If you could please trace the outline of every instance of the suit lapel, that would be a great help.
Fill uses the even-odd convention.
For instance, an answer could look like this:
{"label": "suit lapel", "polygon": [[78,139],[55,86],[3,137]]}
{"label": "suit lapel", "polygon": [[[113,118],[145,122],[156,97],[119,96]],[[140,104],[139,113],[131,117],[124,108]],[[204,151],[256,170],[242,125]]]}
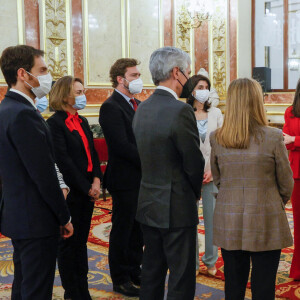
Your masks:
{"label": "suit lapel", "polygon": [[[68,127],[66,126],[65,121],[66,120],[68,116],[66,112],[64,111],[57,111],[56,113],[63,121],[66,127],[66,130],[69,132],[80,141],[82,147],[85,149],[82,139],[78,131],[76,130],[70,131]],[[83,124],[83,120],[82,123],[80,124]]]}
{"label": "suit lapel", "polygon": [[[116,101],[122,108],[122,110],[126,111],[131,116],[133,117],[135,112],[128,102],[127,101],[122,95],[115,91],[114,92],[112,96]],[[138,105],[140,104],[138,103],[137,103]]]}
{"label": "suit lapel", "polygon": [[34,109],[33,105],[24,97],[21,95],[17,93],[12,91],[8,91],[5,96],[6,97],[7,97],[11,98],[28,106],[33,108]]}

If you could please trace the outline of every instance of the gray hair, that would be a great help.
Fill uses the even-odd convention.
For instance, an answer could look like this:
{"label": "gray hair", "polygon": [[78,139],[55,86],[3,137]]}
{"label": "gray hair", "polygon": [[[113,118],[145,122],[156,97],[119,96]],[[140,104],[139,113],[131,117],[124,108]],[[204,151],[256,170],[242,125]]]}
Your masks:
{"label": "gray hair", "polygon": [[185,52],[179,48],[167,46],[168,47],[159,48],[153,52],[150,58],[149,67],[152,77],[154,84],[157,85],[161,82],[166,80],[170,78],[170,73],[174,67],[178,67],[183,73],[187,69],[191,62],[190,56]]}

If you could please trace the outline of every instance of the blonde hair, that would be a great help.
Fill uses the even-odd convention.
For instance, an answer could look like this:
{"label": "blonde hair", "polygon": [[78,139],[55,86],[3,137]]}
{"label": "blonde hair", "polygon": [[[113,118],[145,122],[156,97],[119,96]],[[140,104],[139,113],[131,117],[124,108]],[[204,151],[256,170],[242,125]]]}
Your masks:
{"label": "blonde hair", "polygon": [[267,126],[267,120],[263,102],[262,88],[258,82],[252,79],[246,78],[240,78],[232,81],[229,86],[227,96],[226,105],[226,109],[223,126],[216,131],[216,141],[224,147],[229,148],[245,149],[249,147],[250,143],[250,136],[254,136],[257,141],[258,135],[261,131],[261,126]]}
{"label": "blonde hair", "polygon": [[64,76],[56,81],[51,90],[49,96],[49,101],[50,107],[56,111],[63,111],[67,103],[66,100],[70,95],[73,90],[73,85],[76,80],[82,84],[83,84],[82,80],[78,78],[75,78],[71,76]]}

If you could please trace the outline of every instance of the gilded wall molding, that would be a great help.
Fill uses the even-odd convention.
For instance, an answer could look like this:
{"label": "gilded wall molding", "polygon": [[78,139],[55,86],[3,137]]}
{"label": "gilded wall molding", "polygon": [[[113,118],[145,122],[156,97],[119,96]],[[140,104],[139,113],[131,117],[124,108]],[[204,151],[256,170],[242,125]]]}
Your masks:
{"label": "gilded wall molding", "polygon": [[174,29],[175,35],[175,46],[185,51],[190,55],[191,61],[191,67],[192,75],[196,74],[195,73],[195,60],[194,37],[194,28],[190,29],[191,22],[189,13],[186,6],[188,2],[185,0],[174,0],[175,14],[175,31]]}
{"label": "gilded wall molding", "polygon": [[223,99],[226,97],[226,88],[227,90],[226,81],[226,72],[227,66],[226,62],[227,50],[227,39],[226,35],[227,17],[227,1],[214,0],[214,5],[215,9],[213,17],[211,21],[211,29],[210,38],[211,42],[210,53],[210,71],[214,88],[216,89],[218,93],[220,98]]}
{"label": "gilded wall molding", "polygon": [[[175,10],[175,46],[185,51],[190,54],[192,75],[195,73],[195,45],[194,28],[197,28],[201,26],[203,21],[208,20],[209,28],[209,61],[210,59],[209,68],[209,72],[212,85],[217,91],[221,99],[226,98],[226,73],[227,65],[226,61],[227,41],[226,35],[227,17],[227,0],[209,0],[212,1],[213,12],[206,13],[200,11],[200,17],[202,14],[205,18],[195,18],[192,12],[188,11],[188,7],[192,2],[192,0],[174,0]],[[202,0],[204,4],[206,0]],[[198,2],[201,6],[201,1]]]}
{"label": "gilded wall molding", "polygon": [[70,29],[71,31],[70,18],[71,14],[70,7],[70,0],[44,0],[41,5],[42,13],[42,45],[46,53],[45,55],[45,59],[47,63],[54,80],[56,80],[64,76],[72,74],[72,66],[71,43],[71,36]]}

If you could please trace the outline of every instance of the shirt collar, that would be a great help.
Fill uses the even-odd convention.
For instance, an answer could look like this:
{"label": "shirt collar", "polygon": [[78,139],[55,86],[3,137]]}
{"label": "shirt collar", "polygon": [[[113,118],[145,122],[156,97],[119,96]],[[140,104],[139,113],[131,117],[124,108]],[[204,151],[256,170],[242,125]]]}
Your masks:
{"label": "shirt collar", "polygon": [[31,103],[34,108],[37,109],[37,108],[34,102],[29,96],[18,90],[12,88],[8,91],[14,92],[22,96]]}
{"label": "shirt collar", "polygon": [[124,94],[120,91],[117,89],[114,90],[124,97],[126,101],[130,104],[130,100],[131,98]]}
{"label": "shirt collar", "polygon": [[161,89],[167,91],[172,94],[175,98],[176,99],[178,100],[178,96],[175,92],[175,91],[167,87],[163,86],[158,86],[157,89]]}

